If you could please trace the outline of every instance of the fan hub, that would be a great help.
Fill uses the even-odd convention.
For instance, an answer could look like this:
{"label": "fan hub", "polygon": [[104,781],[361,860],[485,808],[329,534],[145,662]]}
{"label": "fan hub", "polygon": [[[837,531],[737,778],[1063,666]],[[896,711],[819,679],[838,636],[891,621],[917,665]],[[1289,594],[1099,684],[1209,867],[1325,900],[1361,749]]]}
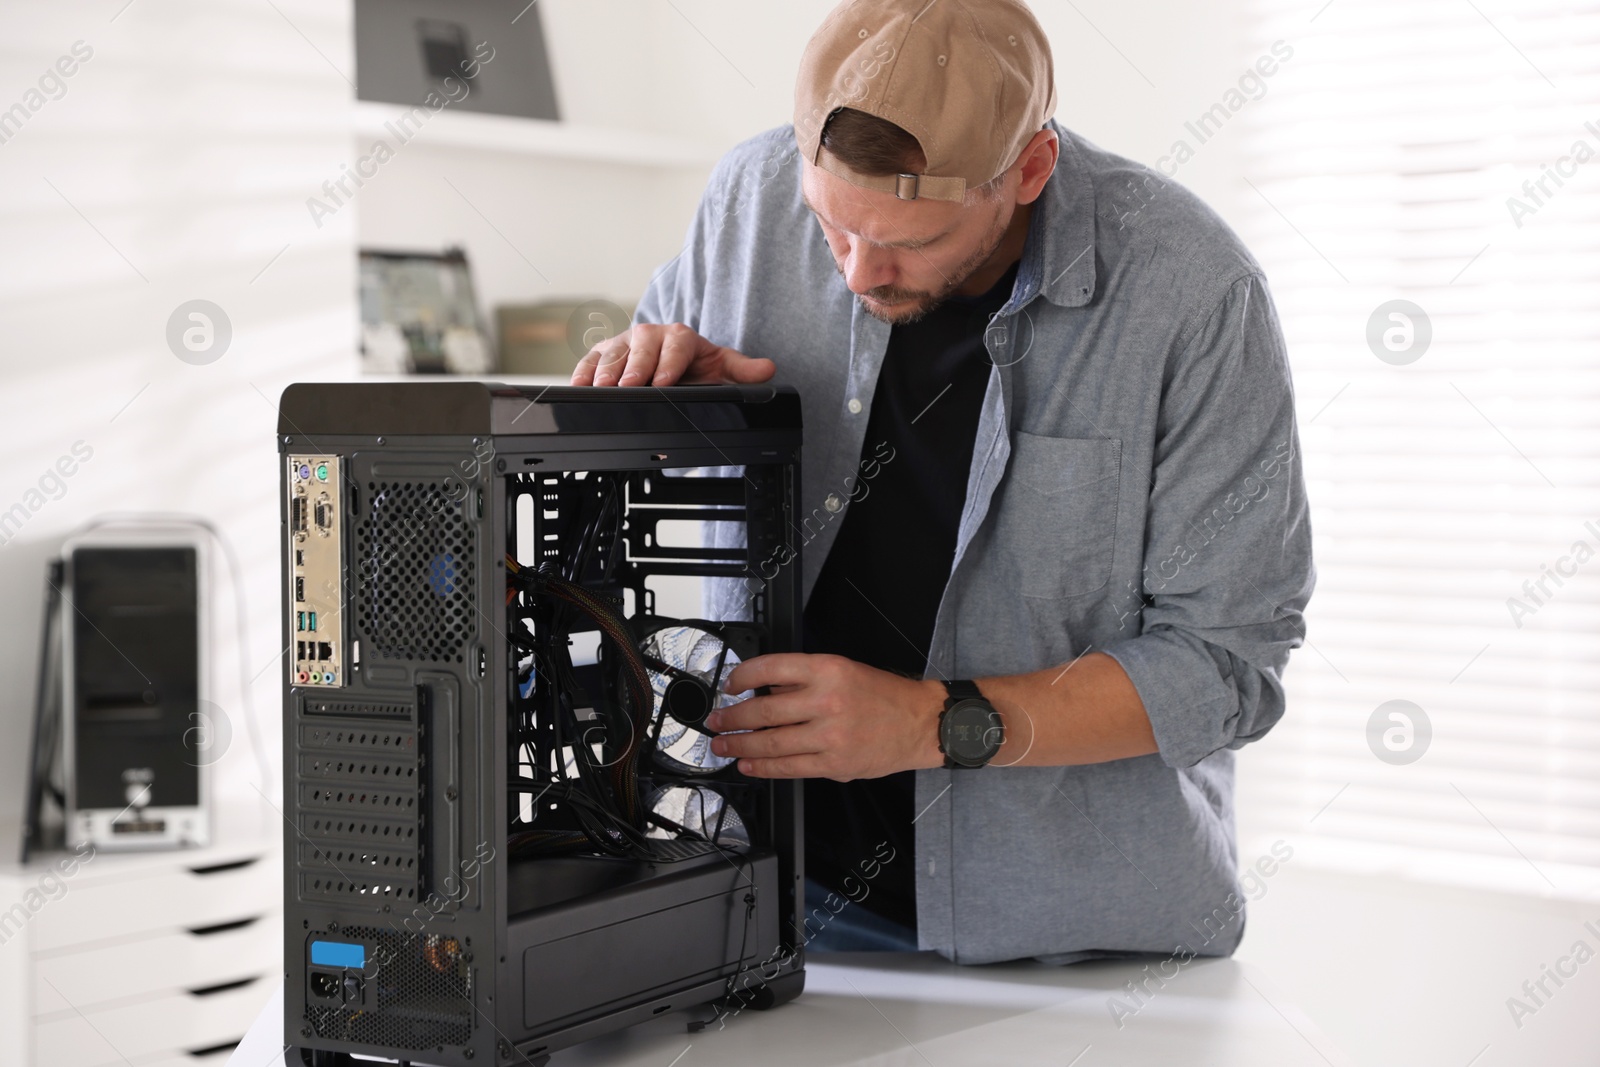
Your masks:
{"label": "fan hub", "polygon": [[701,726],[711,711],[715,702],[709,685],[697,678],[679,677],[668,682],[662,697],[664,710],[677,722],[687,727],[696,728]]}

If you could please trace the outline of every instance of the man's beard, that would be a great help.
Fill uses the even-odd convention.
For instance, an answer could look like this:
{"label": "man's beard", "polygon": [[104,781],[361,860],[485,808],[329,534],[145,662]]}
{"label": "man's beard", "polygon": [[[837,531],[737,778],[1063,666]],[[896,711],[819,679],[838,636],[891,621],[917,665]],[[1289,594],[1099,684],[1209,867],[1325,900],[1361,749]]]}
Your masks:
{"label": "man's beard", "polygon": [[[921,320],[942,304],[986,263],[991,259],[1005,239],[1009,224],[1008,220],[999,225],[985,245],[951,272],[951,279],[940,290],[931,292],[885,286],[872,289],[857,297],[862,307],[869,315],[892,326],[908,325]],[[890,314],[875,310],[866,302],[868,297],[881,303],[894,304],[904,301],[916,301],[909,309]]]}

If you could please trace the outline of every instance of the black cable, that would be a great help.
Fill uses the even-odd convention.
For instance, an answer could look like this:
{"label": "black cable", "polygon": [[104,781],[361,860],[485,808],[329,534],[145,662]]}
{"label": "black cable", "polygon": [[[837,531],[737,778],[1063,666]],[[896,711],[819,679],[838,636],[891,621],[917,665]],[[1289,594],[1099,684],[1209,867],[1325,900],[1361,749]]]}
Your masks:
{"label": "black cable", "polygon": [[[710,836],[712,842],[720,842],[722,830],[731,801],[729,797],[717,793],[722,802],[718,815],[716,826]],[[702,810],[702,821],[704,821],[704,815]]]}
{"label": "black cable", "polygon": [[755,888],[753,882],[743,898],[746,905],[746,909],[740,948],[738,958],[738,969],[729,977],[725,998],[732,998],[738,981],[748,969],[745,963],[746,949],[751,924],[756,904]]}
{"label": "black cable", "polygon": [[[627,624],[614,602],[560,576],[547,566],[531,573],[508,557],[508,577],[514,587],[529,589],[542,599],[552,599],[569,604],[592,621],[620,655],[621,690],[630,699],[616,701],[633,705],[633,715],[620,720],[619,725],[627,727],[628,739],[620,744],[621,754],[610,766],[613,788],[627,821],[637,823],[639,817],[636,781],[640,744],[655,708],[654,693]],[[602,700],[596,710],[604,718],[610,702]],[[565,634],[559,631],[550,634],[554,642]],[[568,678],[560,680],[560,688],[568,688]],[[618,738],[611,737],[612,745],[618,745]],[[557,649],[565,660],[564,649]]]}
{"label": "black cable", "polygon": [[[523,779],[509,783],[508,787],[511,792],[537,792],[538,796],[552,795],[571,804],[575,815],[593,803],[570,783],[542,782],[536,779]],[[510,835],[507,842],[514,848],[527,841],[543,838],[555,847],[566,848],[579,843],[586,835],[573,831],[535,829]],[[613,828],[640,850],[647,852],[655,840],[636,828],[623,824]],[[648,816],[649,820],[682,835],[704,837],[652,811]],[[721,851],[737,853],[732,849],[710,841],[706,842]],[[614,854],[636,855],[636,852],[619,853],[613,845],[602,850]],[[597,809],[596,814],[605,814]]]}
{"label": "black cable", "polygon": [[602,572],[604,582],[609,585],[613,580],[623,540],[622,535],[622,510],[618,500],[619,493],[625,494],[625,490],[619,490],[620,479],[613,479],[610,503],[616,514],[615,526],[609,527],[612,535],[609,555],[603,567]]}
{"label": "black cable", "polygon": [[[571,811],[585,839],[598,851],[614,855],[627,853],[627,833],[618,834],[618,826],[627,827],[628,821],[617,798],[606,790],[607,768],[596,762],[591,746],[594,724],[577,720],[572,694],[579,689],[563,634],[552,634],[554,662],[545,677],[553,682],[554,713],[550,717],[554,758],[551,772],[554,778],[581,792],[564,792],[573,802]],[[565,851],[574,843],[568,838],[556,837],[548,839],[553,848]],[[570,746],[576,773],[569,776],[563,752]],[[602,750],[611,747],[607,738],[602,741]]]}
{"label": "black cable", "polygon": [[[683,837],[691,833],[645,809],[640,782],[645,764],[657,747],[666,709],[658,705],[649,668],[667,665],[646,663],[617,597],[580,583],[597,577],[600,589],[610,589],[623,556],[626,483],[619,474],[594,472],[570,486],[568,530],[577,534],[558,556],[532,569],[507,556],[507,604],[512,607],[513,644],[535,652],[533,687],[519,709],[518,721],[530,749],[529,766],[549,781],[530,780],[563,803],[575,828],[554,830],[531,827],[516,836],[518,844],[534,851],[566,851],[587,845],[604,854],[648,853],[652,841],[643,828],[652,823]],[[570,648],[571,629],[580,617],[592,623],[602,636],[596,656],[598,688],[592,695],[579,683]],[[709,827],[704,789],[696,786],[702,829],[695,834],[720,850],[729,801],[723,796],[715,827]],[[686,781],[691,775],[651,774],[648,783]],[[577,718],[579,700],[592,702],[594,719]],[[726,661],[726,640],[713,673],[718,682]],[[550,767],[537,766],[540,756],[550,756]],[[522,637],[523,625],[531,627],[533,639]],[[553,749],[547,754],[540,751],[541,739]]]}
{"label": "black cable", "polygon": [[[619,799],[607,790],[607,767],[595,761],[590,738],[593,726],[586,727],[577,719],[571,696],[578,686],[572,673],[569,654],[564,647],[560,650],[563,685],[558,692],[558,709],[553,723],[557,727],[554,750],[561,777],[587,793],[597,811],[607,815],[614,821],[625,825],[627,821],[619,809]],[[575,777],[568,778],[562,752],[568,745],[560,733],[564,726],[572,736],[570,746],[578,772]],[[604,828],[582,820],[586,831],[598,847],[609,852],[613,849],[601,832]],[[607,747],[603,738],[602,749]]]}

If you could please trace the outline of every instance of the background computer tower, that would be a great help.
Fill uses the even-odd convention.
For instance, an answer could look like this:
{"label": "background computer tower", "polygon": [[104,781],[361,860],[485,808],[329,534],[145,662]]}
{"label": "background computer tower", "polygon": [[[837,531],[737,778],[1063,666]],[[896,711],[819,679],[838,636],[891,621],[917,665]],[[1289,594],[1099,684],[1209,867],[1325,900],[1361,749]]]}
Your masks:
{"label": "background computer tower", "polygon": [[[799,398],[791,387],[525,388],[464,381],[291,385],[280,401],[287,682],[284,712],[285,916],[285,1038],[291,1063],[334,1064],[349,1052],[425,1065],[539,1064],[551,1051],[674,1009],[768,1007],[794,997],[803,985],[803,842],[798,782],[751,780],[709,753],[709,738],[694,726],[739,658],[799,649]],[[738,619],[670,619],[659,616],[651,578],[699,575],[739,583]],[[690,536],[708,523],[725,531],[713,539]]]}
{"label": "background computer tower", "polygon": [[64,767],[66,844],[107,850],[205,846],[209,841],[210,760],[205,749],[214,709],[207,703],[208,669],[205,548],[193,530],[151,528],[143,530],[98,530],[75,536],[63,545],[61,633],[62,755]]}

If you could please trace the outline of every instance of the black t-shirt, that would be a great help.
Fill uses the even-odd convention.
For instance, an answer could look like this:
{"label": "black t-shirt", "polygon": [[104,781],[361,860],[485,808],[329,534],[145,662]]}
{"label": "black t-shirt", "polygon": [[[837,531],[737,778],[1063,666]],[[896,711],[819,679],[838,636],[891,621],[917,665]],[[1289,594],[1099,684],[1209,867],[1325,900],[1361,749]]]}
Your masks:
{"label": "black t-shirt", "polygon": [[[924,675],[937,611],[951,569],[979,417],[991,365],[983,340],[990,320],[1010,296],[1018,269],[1014,266],[988,293],[978,297],[952,297],[916,323],[893,327],[878,380],[862,450],[862,460],[878,460],[876,475],[851,489],[851,502],[804,611],[804,651],[830,653],[920,680]],[[824,778],[804,783],[807,876],[885,917],[916,928],[913,837],[914,771],[901,771],[882,778],[840,783]],[[894,860],[873,868],[885,841],[894,849]]]}

